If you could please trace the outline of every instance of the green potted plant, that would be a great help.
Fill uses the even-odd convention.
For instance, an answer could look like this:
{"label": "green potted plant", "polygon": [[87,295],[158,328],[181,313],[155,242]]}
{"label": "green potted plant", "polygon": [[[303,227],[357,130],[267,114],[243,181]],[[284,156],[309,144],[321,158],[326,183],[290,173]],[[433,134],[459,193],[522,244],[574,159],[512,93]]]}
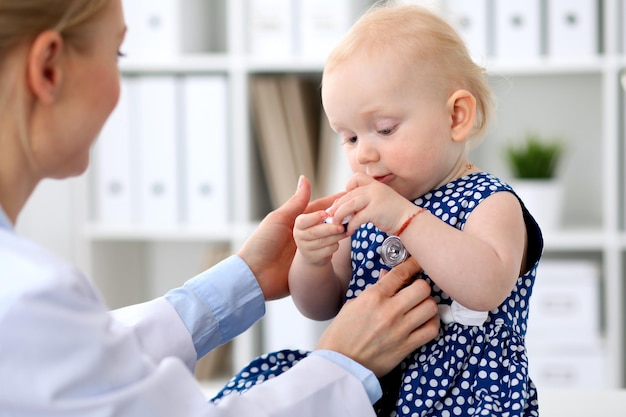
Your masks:
{"label": "green potted plant", "polygon": [[558,228],[560,223],[562,202],[562,185],[558,175],[558,169],[564,150],[564,144],[559,138],[545,137],[533,132],[526,134],[523,141],[511,142],[506,148],[507,161],[513,178],[511,184],[515,191],[522,200],[542,229],[547,230]]}
{"label": "green potted plant", "polygon": [[511,144],[506,148],[508,161],[514,178],[531,179],[538,179],[545,180],[555,178],[556,170],[562,154],[563,146],[561,141],[554,139],[548,141],[544,140],[536,133],[529,133],[522,144]]}

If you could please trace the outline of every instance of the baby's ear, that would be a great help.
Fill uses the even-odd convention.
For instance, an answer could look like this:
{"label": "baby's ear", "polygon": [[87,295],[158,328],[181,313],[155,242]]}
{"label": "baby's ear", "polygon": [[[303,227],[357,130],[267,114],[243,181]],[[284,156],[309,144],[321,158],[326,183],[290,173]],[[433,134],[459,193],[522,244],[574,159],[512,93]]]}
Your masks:
{"label": "baby's ear", "polygon": [[476,99],[468,90],[457,90],[448,98],[447,107],[450,117],[450,123],[451,135],[453,140],[459,142],[465,141],[469,136],[474,127],[476,114]]}

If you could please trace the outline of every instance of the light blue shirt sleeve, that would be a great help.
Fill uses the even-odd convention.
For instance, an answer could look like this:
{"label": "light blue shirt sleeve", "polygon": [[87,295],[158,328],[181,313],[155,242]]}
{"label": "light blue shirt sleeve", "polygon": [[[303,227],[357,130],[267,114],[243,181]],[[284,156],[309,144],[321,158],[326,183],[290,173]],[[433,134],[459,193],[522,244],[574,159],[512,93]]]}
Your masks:
{"label": "light blue shirt sleeve", "polygon": [[0,205],[0,228],[10,230],[14,229],[13,228],[13,227],[4,211]]}
{"label": "light blue shirt sleeve", "polygon": [[342,367],[360,380],[367,392],[369,398],[372,404],[379,400],[382,396],[382,390],[379,382],[375,375],[368,369],[351,359],[337,352],[330,350],[319,350],[311,353],[311,355],[320,356]]}
{"label": "light blue shirt sleeve", "polygon": [[[218,346],[232,339],[247,329],[265,314],[265,304],[262,292],[252,272],[242,259],[236,256],[231,256],[213,267],[191,279],[182,286],[167,293],[165,297],[178,313],[191,335],[199,358]],[[383,395],[379,382],[372,372],[358,363],[339,353],[328,350],[312,351],[312,355],[320,356],[338,365],[358,378],[365,388],[372,404]]]}
{"label": "light blue shirt sleeve", "polygon": [[231,256],[218,264],[189,280],[181,287],[172,290],[165,295],[166,300],[175,308],[191,335],[199,358],[218,346],[229,341],[247,329],[265,314],[265,304],[262,292],[252,272],[242,259],[236,256]]}

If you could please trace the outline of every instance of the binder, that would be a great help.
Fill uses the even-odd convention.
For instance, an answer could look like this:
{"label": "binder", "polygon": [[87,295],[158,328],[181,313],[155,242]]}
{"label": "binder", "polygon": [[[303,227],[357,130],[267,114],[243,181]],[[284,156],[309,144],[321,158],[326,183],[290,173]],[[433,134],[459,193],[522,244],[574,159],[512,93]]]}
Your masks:
{"label": "binder", "polygon": [[298,50],[301,55],[307,58],[325,58],[351,26],[355,14],[353,12],[353,2],[350,0],[301,0],[298,4],[298,22],[300,41]]}
{"label": "binder", "polygon": [[281,76],[278,80],[285,116],[289,144],[292,148],[292,152],[297,171],[312,181],[315,176],[315,154],[318,132],[318,122],[321,105],[321,98],[316,83],[299,76],[292,74]]}
{"label": "binder", "polygon": [[133,198],[134,194],[133,183],[132,161],[134,157],[132,150],[133,138],[131,132],[134,87],[132,78],[125,77],[121,79],[119,102],[103,127],[94,150],[95,188],[95,195],[94,216],[96,222],[109,225],[127,225],[133,222]]}
{"label": "binder", "polygon": [[211,39],[210,27],[204,20],[211,12],[211,2],[204,0],[123,0],[124,13],[128,28],[126,39],[121,50],[130,58],[157,60],[171,58],[186,52],[194,52],[209,51]]}
{"label": "binder", "polygon": [[229,200],[228,149],[229,137],[227,125],[228,92],[226,75],[187,75],[181,81],[182,97],[181,110],[183,146],[183,221],[190,226],[222,226],[229,221]]}
{"label": "binder", "polygon": [[544,259],[539,264],[535,283],[529,305],[528,327],[526,338],[531,376],[538,387],[577,389],[602,388],[606,379],[604,369],[606,354],[603,344],[601,326],[601,269],[599,264],[593,260],[573,259]]}
{"label": "binder", "polygon": [[448,21],[457,31],[461,36],[465,42],[472,57],[477,63],[484,65],[488,54],[488,33],[489,29],[488,10],[488,4],[487,0],[447,0],[445,7],[445,14]]}
{"label": "binder", "polygon": [[124,55],[129,57],[140,56],[142,52],[142,47],[141,26],[143,25],[142,20],[142,4],[144,0],[122,0],[122,6],[127,28],[126,34],[122,44],[120,50]]}
{"label": "binder", "polygon": [[293,195],[300,174],[297,168],[288,135],[286,118],[277,77],[273,76],[255,76],[250,82],[253,125],[264,171],[273,207],[275,208],[281,205]]}
{"label": "binder", "polygon": [[247,0],[248,35],[249,54],[256,56],[271,57],[288,57],[293,55],[295,46],[294,43],[295,32],[294,25],[294,10],[292,0]]}
{"label": "binder", "polygon": [[175,76],[144,76],[137,79],[137,130],[138,152],[137,164],[139,168],[139,221],[145,226],[170,227],[176,225],[178,221],[178,180],[177,171],[178,167],[176,110],[177,106],[177,82]]}
{"label": "binder", "polygon": [[588,260],[542,260],[537,270],[537,276],[530,302],[530,310],[528,321],[527,339],[534,341],[561,341],[568,340],[579,342],[592,340],[601,336],[600,277],[600,269],[596,262]]}
{"label": "binder", "polygon": [[445,6],[444,5],[445,0],[396,0],[395,2],[399,4],[416,4],[426,8],[436,13],[441,13]]}
{"label": "binder", "polygon": [[548,55],[552,57],[589,57],[598,53],[598,8],[596,0],[548,0],[547,7],[547,25]]}
{"label": "binder", "polygon": [[495,55],[497,59],[516,60],[539,57],[541,53],[541,15],[540,0],[506,0],[506,1],[493,1],[495,24]]}
{"label": "binder", "polygon": [[314,190],[316,197],[321,197],[345,190],[346,183],[353,173],[347,160],[340,136],[332,130],[325,112],[321,110],[320,119],[320,133],[316,180]]}
{"label": "binder", "polygon": [[[574,343],[570,341],[552,342],[543,340],[526,342],[529,361],[529,374],[537,387],[544,392],[569,392],[580,397],[582,392],[610,392],[607,382],[607,351],[601,339],[590,339]],[[577,411],[566,412],[563,402],[559,406],[559,412],[544,414],[544,400],[542,395],[542,410],[541,415],[564,415],[569,416],[580,415],[610,415],[614,413],[602,413],[595,403],[593,412],[580,412],[581,401],[571,401],[578,404]],[[582,400],[582,404],[589,404],[590,399]]]}

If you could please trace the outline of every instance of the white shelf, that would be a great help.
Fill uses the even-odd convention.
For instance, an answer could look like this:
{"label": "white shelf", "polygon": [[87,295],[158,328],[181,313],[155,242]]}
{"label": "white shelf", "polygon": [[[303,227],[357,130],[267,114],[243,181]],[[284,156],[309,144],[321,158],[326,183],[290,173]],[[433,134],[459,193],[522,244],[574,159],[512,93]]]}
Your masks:
{"label": "white shelf", "polygon": [[170,228],[151,228],[138,226],[118,227],[91,225],[85,229],[85,237],[91,241],[161,241],[174,242],[178,241],[187,242],[230,242],[233,236],[232,229],[227,226],[217,229],[205,229],[180,227]]}
{"label": "white shelf", "polygon": [[489,74],[523,75],[577,74],[601,74],[606,67],[615,61],[605,56],[596,56],[579,59],[557,59],[546,57],[531,59],[525,59],[518,62],[505,61],[494,59],[488,60],[485,66]]}
{"label": "white shelf", "polygon": [[177,73],[212,72],[229,72],[232,66],[232,57],[227,54],[224,53],[220,54],[204,54],[184,55],[165,60],[150,60],[142,59],[120,58],[120,71],[124,74],[131,74],[135,73],[140,74]]}
{"label": "white shelf", "polygon": [[[84,237],[91,241],[142,241],[193,242],[230,242],[236,234],[244,239],[254,230],[259,222],[250,222],[247,226],[239,225],[223,225],[213,228],[203,228],[179,226],[179,227],[160,228],[136,226],[114,226],[91,224],[84,228]],[[615,234],[608,234],[598,230],[588,229],[578,229],[543,232],[544,243],[546,251],[602,251],[610,245],[618,245],[621,249],[626,250],[626,236],[619,236]]]}
{"label": "white shelf", "polygon": [[246,61],[246,65],[248,73],[297,73],[310,72],[321,73],[324,65],[324,61],[320,59],[308,59],[303,57],[268,59],[250,57]]}
{"label": "white shelf", "polygon": [[[568,74],[586,74],[593,73],[600,74],[607,66],[626,67],[626,59],[611,59],[607,57],[599,57],[592,59],[571,61],[546,59],[528,60],[517,63],[506,61],[491,60],[486,63],[485,67],[490,74],[529,75]],[[120,64],[120,70],[124,73],[145,73],[180,72],[185,73],[192,72],[227,72],[231,70],[235,59],[228,55],[208,55],[185,56],[169,61],[124,60]],[[264,73],[321,72],[324,65],[323,60],[302,58],[269,60],[260,58],[247,58],[243,57],[240,61],[240,66],[250,73]]]}
{"label": "white shelf", "polygon": [[98,241],[102,242],[111,241],[141,241],[182,242],[193,242],[204,243],[208,242],[223,243],[230,243],[236,240],[246,239],[258,225],[258,222],[251,222],[247,224],[237,224],[215,225],[215,227],[208,228],[185,226],[167,227],[159,228],[144,226],[115,226],[92,224],[87,225],[84,229],[84,237],[91,241]]}
{"label": "white shelf", "polygon": [[589,229],[580,229],[576,230],[565,230],[553,232],[549,231],[543,233],[545,250],[548,251],[596,251],[600,252],[604,250],[615,241],[614,236],[597,230]]}
{"label": "white shelf", "polygon": [[[149,60],[143,59],[121,58],[120,63],[120,69],[122,73],[131,74],[137,73],[146,74],[163,73],[228,72],[237,66],[249,73],[284,73],[321,72],[324,65],[324,60],[319,58],[309,58],[300,56],[271,58],[255,57],[244,55],[240,56],[224,53],[199,53],[183,55],[164,60]],[[522,75],[579,74],[600,74],[608,67],[626,67],[626,58],[619,56],[609,56],[599,55],[584,58],[568,59],[557,59],[546,57],[531,59],[526,59],[515,62],[490,58],[483,65],[487,70],[489,74]]]}

